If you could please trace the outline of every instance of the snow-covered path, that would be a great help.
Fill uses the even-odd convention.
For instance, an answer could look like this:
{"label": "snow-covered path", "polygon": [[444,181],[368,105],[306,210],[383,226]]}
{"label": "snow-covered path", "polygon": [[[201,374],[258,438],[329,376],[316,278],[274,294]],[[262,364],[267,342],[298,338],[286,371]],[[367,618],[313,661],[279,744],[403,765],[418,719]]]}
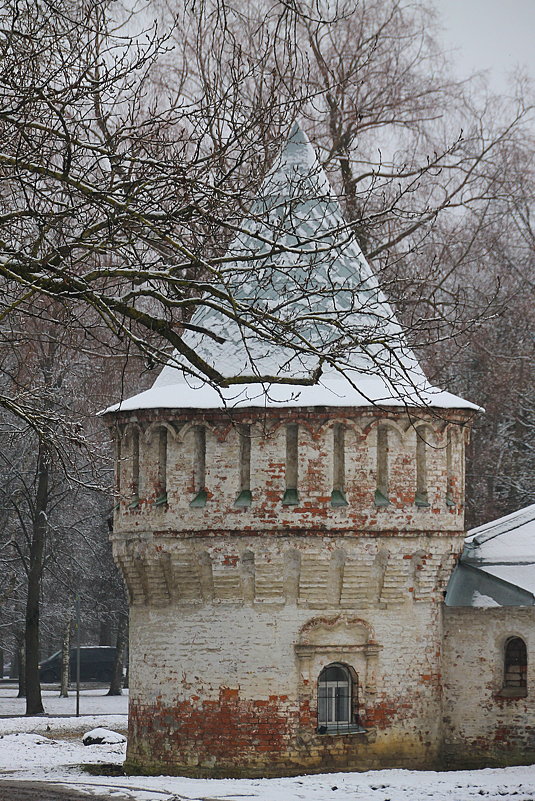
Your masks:
{"label": "snow-covered path", "polygon": [[[98,725],[125,733],[127,720],[125,712],[118,714],[116,710],[126,707],[126,698],[114,699],[106,697],[104,691],[94,690],[85,693],[85,709],[95,714],[80,718],[70,717],[0,718],[0,779],[52,782],[99,795],[128,796],[145,801],[198,800],[251,801],[415,801],[482,801],[535,801],[535,766],[438,773],[427,771],[386,770],[363,773],[341,773],[273,779],[207,780],[162,776],[155,777],[91,776],[83,772],[83,764],[121,764],[124,758],[124,745],[96,745],[85,747],[81,741],[82,734]],[[7,714],[20,699],[13,699],[14,690],[0,688],[0,715]],[[57,693],[51,692],[45,699],[46,708],[57,715]]]}

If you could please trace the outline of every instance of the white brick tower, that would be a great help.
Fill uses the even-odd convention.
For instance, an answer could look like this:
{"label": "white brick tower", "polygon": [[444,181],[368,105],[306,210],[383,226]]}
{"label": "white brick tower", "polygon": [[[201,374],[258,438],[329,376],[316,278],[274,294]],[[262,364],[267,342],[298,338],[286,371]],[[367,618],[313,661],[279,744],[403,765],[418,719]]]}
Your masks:
{"label": "white brick tower", "polygon": [[[132,770],[172,772],[197,776],[253,776],[388,766],[424,767],[435,764],[441,741],[441,605],[443,585],[463,538],[464,442],[475,405],[428,385],[359,248],[344,226],[340,210],[306,137],[297,126],[260,192],[253,215],[231,248],[236,297],[270,307],[285,301],[288,315],[311,311],[307,338],[313,355],[267,345],[215,310],[200,306],[185,337],[190,348],[229,374],[258,372],[285,376],[286,385],[249,384],[220,390],[184,376],[176,362],[166,367],[151,389],[108,409],[107,416],[116,436],[119,504],[114,521],[113,548],[129,589],[131,608],[130,730],[126,765]],[[296,383],[321,357],[323,337],[332,335],[313,319],[316,311],[331,312],[342,344],[352,325],[366,317],[373,320],[374,337],[348,351],[344,373],[325,364],[319,384],[305,387]],[[237,262],[246,254],[265,255],[263,262]],[[217,333],[217,342],[203,330]]]}

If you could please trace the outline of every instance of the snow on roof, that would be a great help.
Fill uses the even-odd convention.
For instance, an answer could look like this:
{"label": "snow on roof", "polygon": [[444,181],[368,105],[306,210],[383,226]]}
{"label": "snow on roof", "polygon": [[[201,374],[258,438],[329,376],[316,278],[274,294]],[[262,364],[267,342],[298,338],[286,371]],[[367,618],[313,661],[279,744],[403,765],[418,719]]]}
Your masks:
{"label": "snow on roof", "polygon": [[[176,353],[150,389],[108,408],[106,412],[156,408],[199,408],[289,406],[369,406],[374,404],[479,410],[478,406],[430,385],[405,340],[404,334],[344,218],[327,178],[306,135],[296,124],[279,158],[267,176],[221,268],[218,281],[224,295],[242,305],[242,317],[254,324],[255,330],[233,320],[231,301],[218,298],[219,309],[212,304],[199,305],[190,322],[197,329],[184,332],[183,341],[196,353],[225,376],[274,376],[297,381],[296,385],[246,383],[219,390],[202,379],[189,376],[180,367],[183,357]],[[320,383],[312,386],[298,385],[319,365],[321,356],[335,351],[342,368],[325,366]],[[283,320],[290,321],[297,330],[289,343]],[[298,346],[304,339],[311,344],[312,353],[300,353]],[[284,346],[272,344],[277,336],[287,342]]]}
{"label": "snow on roof", "polygon": [[529,557],[535,561],[535,503],[515,512],[473,529],[468,532],[465,542],[474,558],[478,557],[487,560],[492,557],[505,558],[513,561],[520,557]]}
{"label": "snow on roof", "polygon": [[[380,376],[355,376],[356,387],[344,376],[324,378],[315,386],[245,384],[228,388],[217,389],[201,381],[184,377],[176,368],[177,378],[166,385],[156,382],[151,388],[108,408],[106,412],[163,408],[174,409],[258,408],[319,407],[364,407],[372,405],[394,407],[420,407],[427,406],[431,409],[456,409],[460,408],[478,410],[477,406],[461,399],[450,393],[427,386],[419,388],[408,387],[403,396],[398,395]],[[168,375],[173,368],[167,366],[162,373]]]}
{"label": "snow on roof", "polygon": [[468,595],[482,589],[484,584],[486,594],[491,595],[498,605],[535,605],[535,503],[518,511],[476,528],[468,532],[460,562],[452,577],[446,601],[447,605],[481,605],[466,602]]}

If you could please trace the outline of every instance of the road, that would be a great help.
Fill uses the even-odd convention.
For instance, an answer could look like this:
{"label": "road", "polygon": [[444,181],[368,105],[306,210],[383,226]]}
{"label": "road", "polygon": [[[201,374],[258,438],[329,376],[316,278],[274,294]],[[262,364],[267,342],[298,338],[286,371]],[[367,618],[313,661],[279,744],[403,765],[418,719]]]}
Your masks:
{"label": "road", "polygon": [[[112,796],[108,795],[97,795],[82,793],[70,788],[45,782],[13,781],[6,781],[0,778],[0,801],[112,801]],[[113,798],[117,801],[117,795],[115,791]]]}

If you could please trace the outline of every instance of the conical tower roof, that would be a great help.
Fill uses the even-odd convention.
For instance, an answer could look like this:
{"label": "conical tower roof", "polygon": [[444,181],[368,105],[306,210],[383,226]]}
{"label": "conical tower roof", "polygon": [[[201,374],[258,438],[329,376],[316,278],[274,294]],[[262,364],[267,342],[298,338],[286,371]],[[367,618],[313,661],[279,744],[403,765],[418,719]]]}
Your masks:
{"label": "conical tower roof", "polygon": [[[221,291],[217,303],[199,305],[183,338],[191,349],[225,376],[275,376],[294,383],[252,382],[219,389],[179,368],[183,357],[176,355],[162,371],[152,388],[106,410],[111,411],[150,408],[198,408],[284,406],[306,406],[427,405],[437,408],[479,408],[469,402],[430,386],[405,340],[404,334],[347,224],[325,174],[305,133],[295,124],[286,145],[265,180],[220,269],[216,284]],[[308,387],[298,382],[309,377],[321,365],[320,382]],[[239,319],[234,319],[236,306],[240,309]]]}

